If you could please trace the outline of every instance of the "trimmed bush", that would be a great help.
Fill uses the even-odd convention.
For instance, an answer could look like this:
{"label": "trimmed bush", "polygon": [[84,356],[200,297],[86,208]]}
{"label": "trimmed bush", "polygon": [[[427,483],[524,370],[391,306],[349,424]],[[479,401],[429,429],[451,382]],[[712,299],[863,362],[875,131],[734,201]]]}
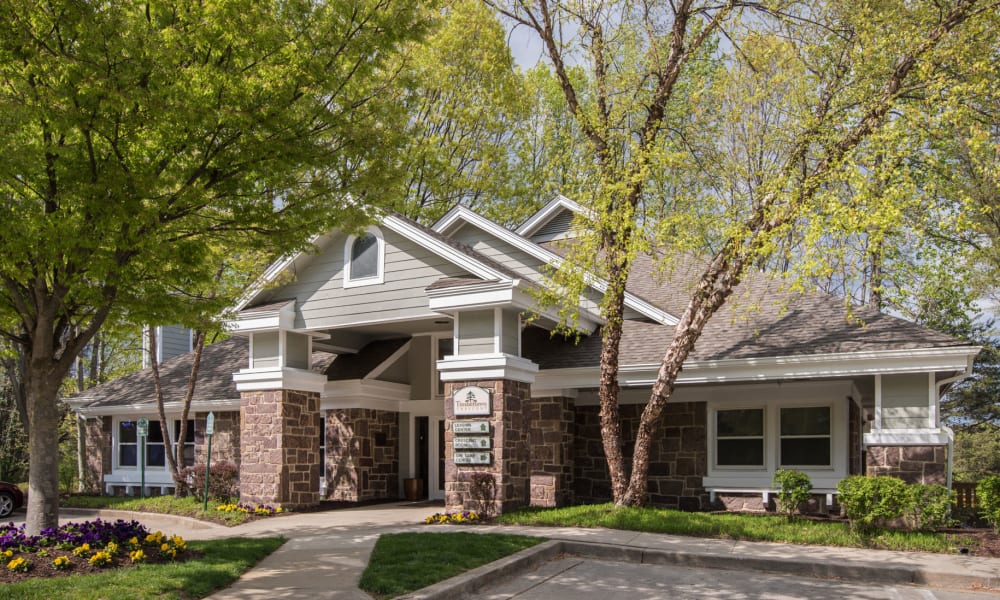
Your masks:
{"label": "trimmed bush", "polygon": [[884,526],[890,521],[902,517],[909,504],[908,485],[899,478],[884,476],[873,477],[861,476],[849,476],[838,483],[838,499],[853,528],[860,531],[867,531]]}
{"label": "trimmed bush", "polygon": [[912,484],[907,488],[908,498],[908,504],[906,512],[908,526],[912,529],[917,530],[931,531],[948,526],[952,523],[951,514],[952,494],[945,486],[939,485]]}
{"label": "trimmed bush", "polygon": [[779,469],[774,473],[773,484],[779,488],[776,500],[777,510],[790,518],[810,499],[812,484],[808,475],[799,471]]}
{"label": "trimmed bush", "polygon": [[976,491],[976,495],[977,503],[980,514],[993,528],[996,533],[1000,534],[1000,476],[994,475],[983,479],[977,484]]}
{"label": "trimmed bush", "polygon": [[[224,462],[216,463],[211,464],[208,493],[210,500],[219,501],[226,501],[239,496],[239,468],[231,462]],[[204,500],[205,486],[205,474],[206,468],[204,464],[199,464],[192,467],[187,467],[181,471],[181,478],[186,482],[188,492],[200,501]]]}

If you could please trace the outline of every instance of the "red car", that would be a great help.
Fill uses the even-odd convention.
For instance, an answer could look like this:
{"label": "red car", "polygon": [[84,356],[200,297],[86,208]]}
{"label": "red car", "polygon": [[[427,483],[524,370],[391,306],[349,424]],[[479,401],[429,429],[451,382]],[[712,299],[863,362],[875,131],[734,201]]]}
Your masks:
{"label": "red car", "polygon": [[4,482],[0,482],[0,518],[4,518],[8,516],[15,510],[21,507],[24,503],[24,494],[16,485]]}

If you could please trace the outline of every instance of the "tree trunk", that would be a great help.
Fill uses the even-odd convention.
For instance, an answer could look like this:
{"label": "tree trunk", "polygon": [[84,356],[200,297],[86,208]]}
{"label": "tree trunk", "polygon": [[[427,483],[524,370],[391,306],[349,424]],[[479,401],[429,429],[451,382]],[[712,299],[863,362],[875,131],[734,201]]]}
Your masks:
{"label": "tree trunk", "polygon": [[175,497],[182,497],[184,491],[184,487],[180,471],[183,461],[184,446],[187,434],[187,422],[193,397],[197,382],[201,359],[207,336],[203,330],[196,330],[194,336],[194,353],[187,391],[184,400],[177,439],[175,447],[175,469],[173,476],[175,483]]}
{"label": "tree trunk", "polygon": [[[159,419],[167,464],[169,471],[176,483],[178,476],[178,469],[173,452],[174,446],[171,442],[171,434],[168,421],[165,414],[164,400],[159,370],[159,357],[157,351],[157,335],[155,326],[149,326],[149,354],[155,392],[157,410]],[[144,447],[139,451],[144,452]]]}
{"label": "tree trunk", "polygon": [[619,355],[624,308],[624,283],[617,280],[622,276],[622,268],[616,264],[609,278],[611,282],[607,294],[615,294],[607,304],[605,310],[606,322],[602,331],[602,350],[601,354],[599,392],[602,443],[609,471],[613,498],[617,504],[626,492],[627,477],[622,449],[620,415],[618,398],[620,389],[618,378]]}
{"label": "tree trunk", "polygon": [[43,529],[57,527],[59,515],[59,451],[58,426],[60,418],[58,407],[58,395],[60,384],[65,374],[54,373],[44,362],[52,362],[51,357],[33,356],[26,374],[26,389],[29,427],[29,488],[27,508],[26,530],[29,535],[38,535]]}

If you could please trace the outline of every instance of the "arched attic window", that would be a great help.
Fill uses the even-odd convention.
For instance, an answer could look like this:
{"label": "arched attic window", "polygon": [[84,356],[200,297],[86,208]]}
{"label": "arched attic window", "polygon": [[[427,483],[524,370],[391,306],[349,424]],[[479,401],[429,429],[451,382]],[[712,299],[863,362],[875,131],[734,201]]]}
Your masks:
{"label": "arched attic window", "polygon": [[384,283],[384,256],[385,252],[384,239],[381,232],[376,227],[369,227],[363,234],[349,236],[345,244],[344,287],[351,287],[378,284]]}

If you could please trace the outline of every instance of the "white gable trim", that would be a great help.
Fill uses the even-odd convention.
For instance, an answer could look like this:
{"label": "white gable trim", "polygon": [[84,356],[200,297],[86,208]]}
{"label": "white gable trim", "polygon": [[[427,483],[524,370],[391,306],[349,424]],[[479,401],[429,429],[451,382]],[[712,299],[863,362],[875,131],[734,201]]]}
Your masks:
{"label": "white gable trim", "polygon": [[[387,215],[378,220],[380,224],[453,263],[472,274],[485,279],[511,280],[508,275],[491,267],[431,236],[396,215]],[[232,310],[237,312],[249,305],[259,293],[307,252],[301,251],[280,258],[270,265],[265,271],[238,299]],[[323,236],[319,235],[310,238],[309,245],[314,247]]]}
{"label": "white gable trim", "polygon": [[569,210],[575,214],[584,213],[593,218],[592,212],[566,197],[559,194],[514,231],[519,235],[528,238],[540,229],[562,210]]}
{"label": "white gable trim", "polygon": [[[463,220],[512,245],[516,248],[556,268],[560,267],[564,261],[562,257],[510,231],[463,206],[459,205],[454,208],[434,226],[435,231],[442,232],[448,231],[458,220]],[[674,326],[679,322],[678,318],[626,291],[625,306],[663,325]],[[606,293],[608,286],[606,281],[590,274],[585,274],[586,283],[601,293]]]}

